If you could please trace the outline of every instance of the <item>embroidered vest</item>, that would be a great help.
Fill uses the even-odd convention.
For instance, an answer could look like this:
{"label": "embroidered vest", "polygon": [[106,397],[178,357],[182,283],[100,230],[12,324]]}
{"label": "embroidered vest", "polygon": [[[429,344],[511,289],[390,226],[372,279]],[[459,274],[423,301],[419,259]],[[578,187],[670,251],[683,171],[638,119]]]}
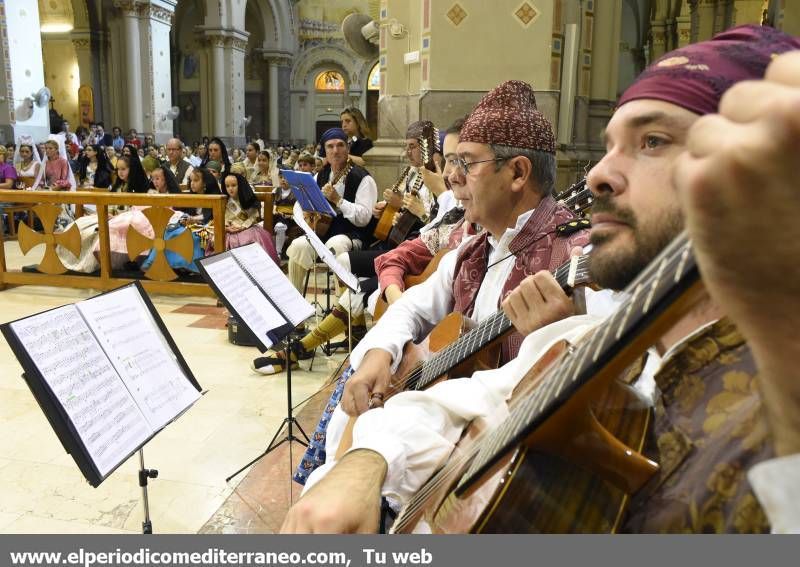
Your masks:
{"label": "embroidered vest", "polygon": [[[556,234],[556,226],[574,218],[573,213],[555,201],[552,197],[548,196],[541,200],[536,209],[509,246],[509,250],[516,255],[513,268],[503,287],[498,304],[526,277],[542,270],[554,270],[568,260],[570,251],[574,246],[585,246],[589,241],[589,230],[582,230],[565,237]],[[454,272],[453,292],[454,302],[453,310],[471,316],[476,298],[487,269],[487,262],[489,255],[488,233],[484,231],[463,248],[458,257]],[[515,332],[504,342],[502,352],[502,362],[505,363],[515,357],[524,338],[521,334]]]}
{"label": "embroidered vest", "polygon": [[761,533],[769,531],[768,521],[748,483],[746,473],[754,465],[773,456],[772,440],[761,405],[755,363],[749,348],[735,326],[728,319],[722,319],[688,342],[668,360],[655,379],[662,395],[656,405],[654,422],[644,453],[660,464],[661,469],[649,483],[633,496],[622,531],[640,533],[666,532],[675,533]]}
{"label": "embroidered vest", "polygon": [[[372,239],[372,229],[370,229],[371,223],[364,227],[358,227],[343,217],[340,210],[334,219],[326,236],[328,238],[340,234],[345,234],[351,238],[360,239],[365,247]],[[370,174],[365,169],[353,164],[345,180],[345,187],[343,195],[343,199],[351,202],[355,202],[357,190],[362,180]],[[326,165],[317,175],[317,184],[322,187],[327,184],[331,176],[331,169],[330,165]]]}

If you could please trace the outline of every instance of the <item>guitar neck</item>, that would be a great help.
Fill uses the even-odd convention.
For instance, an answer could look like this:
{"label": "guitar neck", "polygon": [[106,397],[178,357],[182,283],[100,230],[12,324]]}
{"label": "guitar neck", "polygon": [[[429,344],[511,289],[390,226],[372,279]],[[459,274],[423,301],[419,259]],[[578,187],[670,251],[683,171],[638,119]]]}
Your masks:
{"label": "guitar neck", "polygon": [[[408,389],[421,390],[462,362],[483,348],[501,338],[513,330],[513,325],[501,309],[481,322],[478,326],[461,336],[451,345],[436,355],[423,365],[421,373],[416,379],[410,379],[406,382]],[[590,283],[589,266],[589,255],[574,256],[567,262],[552,272],[556,280],[564,291],[569,292],[578,285],[586,285]]]}
{"label": "guitar neck", "polygon": [[629,297],[607,321],[597,328],[588,340],[583,341],[550,372],[536,390],[513,409],[510,416],[486,439],[457,488],[459,495],[478,479],[510,448],[521,442],[589,381],[599,376],[614,376],[644,352],[694,305],[700,291],[699,274],[686,233],[677,238],[644,271],[627,289]]}

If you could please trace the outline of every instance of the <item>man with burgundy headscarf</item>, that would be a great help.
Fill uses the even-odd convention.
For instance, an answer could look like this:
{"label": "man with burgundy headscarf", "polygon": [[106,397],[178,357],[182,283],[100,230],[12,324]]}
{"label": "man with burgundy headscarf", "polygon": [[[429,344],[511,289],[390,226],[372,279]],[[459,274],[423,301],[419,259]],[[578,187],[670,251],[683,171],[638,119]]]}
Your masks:
{"label": "man with burgundy headscarf", "polygon": [[[593,274],[607,285],[622,288],[680,231],[684,219],[677,200],[679,188],[688,207],[690,232],[702,243],[697,256],[704,275],[711,274],[711,290],[755,338],[771,336],[759,314],[747,313],[748,288],[755,274],[741,274],[734,254],[713,253],[716,231],[736,239],[736,229],[764,226],[768,219],[747,220],[748,211],[731,211],[730,205],[747,201],[763,213],[778,205],[761,204],[752,183],[765,182],[772,196],[783,195],[793,187],[787,160],[774,140],[796,140],[800,134],[795,118],[800,92],[773,94],[776,84],[739,89],[721,108],[723,118],[697,119],[701,115],[715,112],[723,93],[735,82],[760,78],[773,56],[800,47],[799,40],[768,28],[747,26],[723,32],[712,40],[670,52],[653,64],[623,96],[606,132],[607,154],[587,178],[596,198],[593,233]],[[772,442],[762,416],[752,356],[734,326],[722,318],[720,309],[710,301],[677,324],[661,341],[661,348],[672,347],[666,361],[653,357],[647,363],[638,382],[654,377],[661,396],[656,398],[655,459],[663,464],[657,478],[633,497],[622,531],[762,531],[768,527],[765,511],[776,530],[791,528],[779,507],[790,508],[797,529],[797,505],[775,496],[768,485],[779,477],[788,495],[797,488],[785,483],[798,476],[797,455],[790,455],[782,477],[771,464]],[[478,395],[506,399],[515,382],[508,377],[517,370],[516,380],[531,365],[526,346],[545,348],[537,339],[569,318],[530,335],[521,349],[516,368],[509,365],[490,378],[443,382],[449,396],[434,396],[437,385],[426,392],[394,396],[383,408],[365,413],[355,425],[354,446],[359,447],[359,436],[404,409],[411,424],[397,436],[424,435],[419,429],[428,425],[430,438],[439,437],[445,453],[431,441],[416,452],[409,446],[403,455],[382,453],[378,446],[351,450],[319,485],[312,488],[290,512],[283,529],[287,531],[344,531],[373,529],[378,519],[378,500],[388,481],[407,495],[420,486],[413,469],[436,470],[471,418],[489,414],[472,415],[457,406]],[[792,394],[798,386],[781,378],[779,368],[788,369],[780,349],[766,347],[759,358],[771,372],[770,387]],[[776,427],[777,454],[800,451],[786,422]],[[740,174],[774,172],[759,162],[759,158],[780,158],[779,177],[766,181]],[[725,126],[718,134],[751,134],[751,139],[714,140],[716,119],[744,123]],[[770,392],[768,415],[793,407]],[[792,124],[792,130],[769,118],[770,104],[775,105]],[[778,82],[797,86],[789,71],[800,71],[800,54]],[[742,474],[759,461],[751,477],[760,498],[756,501]],[[706,221],[728,217],[734,227],[720,230]],[[736,176],[703,168],[710,165],[735,166]],[[762,266],[764,255],[753,249],[747,265]],[[703,190],[719,195],[719,204],[700,197]],[[747,97],[759,92],[765,104],[753,104]],[[426,404],[425,412],[409,413],[410,407]],[[741,149],[755,141],[761,145],[743,153]],[[735,186],[729,197],[723,197],[725,186]],[[454,387],[458,382],[463,390],[459,398]],[[427,424],[420,423],[420,415],[430,416]],[[425,459],[425,451],[439,458]],[[341,486],[345,477],[353,486]]]}
{"label": "man with burgundy headscarf", "polygon": [[[387,391],[391,372],[396,370],[401,360],[404,346],[409,340],[419,341],[444,317],[455,310],[479,322],[496,312],[502,300],[527,276],[541,270],[553,270],[567,261],[571,248],[587,244],[589,234],[585,230],[569,235],[558,234],[557,226],[573,219],[573,214],[552,198],[555,175],[555,140],[550,123],[537,108],[533,88],[522,81],[507,81],[485,95],[465,121],[460,134],[455,167],[449,178],[455,197],[463,203],[466,220],[484,227],[483,232],[442,259],[437,270],[426,282],[407,291],[380,320],[351,354],[351,365],[357,370],[346,384],[341,406],[350,416],[362,413]],[[502,363],[514,358],[523,338],[520,333],[513,333],[503,344]],[[563,309],[556,318],[565,317],[569,312]]]}

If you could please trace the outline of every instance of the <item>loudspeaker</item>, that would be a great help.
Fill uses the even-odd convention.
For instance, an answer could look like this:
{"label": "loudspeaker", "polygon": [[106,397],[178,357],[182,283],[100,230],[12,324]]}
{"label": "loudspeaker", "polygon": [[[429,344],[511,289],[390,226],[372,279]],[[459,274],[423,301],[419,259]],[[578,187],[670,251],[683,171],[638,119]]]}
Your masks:
{"label": "loudspeaker", "polygon": [[239,323],[239,322],[232,314],[228,319],[228,339],[230,343],[239,346],[257,346],[258,342],[254,334],[244,325]]}

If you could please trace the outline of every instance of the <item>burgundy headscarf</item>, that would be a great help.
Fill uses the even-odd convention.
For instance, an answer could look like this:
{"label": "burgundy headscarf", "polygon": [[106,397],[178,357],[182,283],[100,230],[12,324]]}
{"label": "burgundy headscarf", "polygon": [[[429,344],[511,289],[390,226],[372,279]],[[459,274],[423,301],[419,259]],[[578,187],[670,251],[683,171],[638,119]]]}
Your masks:
{"label": "burgundy headscarf", "polygon": [[478,104],[465,121],[459,136],[459,141],[511,146],[530,149],[555,154],[555,140],[551,124],[537,108],[533,88],[526,82],[511,80],[503,83],[482,97]]}
{"label": "burgundy headscarf", "polygon": [[702,115],[716,112],[721,98],[726,90],[739,81],[761,79],[773,57],[783,52],[800,49],[800,39],[769,27],[754,25],[744,25],[720,33],[710,40],[690,45],[669,52],[650,65],[622,95],[617,106],[639,99],[653,99],[665,101]]}

